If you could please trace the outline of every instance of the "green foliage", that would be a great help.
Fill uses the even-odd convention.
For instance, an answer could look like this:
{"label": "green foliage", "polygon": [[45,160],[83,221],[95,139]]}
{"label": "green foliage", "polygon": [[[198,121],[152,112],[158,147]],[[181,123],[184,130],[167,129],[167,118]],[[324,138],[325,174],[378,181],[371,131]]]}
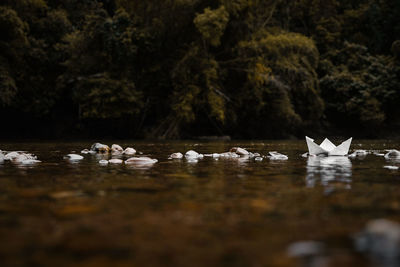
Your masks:
{"label": "green foliage", "polygon": [[194,23],[204,39],[208,42],[213,46],[220,46],[220,40],[223,34],[229,20],[229,14],[226,10],[224,6],[220,6],[217,10],[211,10],[210,8],[206,8],[203,13],[196,16],[194,20]]}
{"label": "green foliage", "polygon": [[196,118],[196,111],[206,112],[211,117],[220,122],[224,122],[225,118],[225,106],[224,99],[218,93],[221,89],[219,85],[219,67],[217,62],[212,58],[208,58],[199,47],[193,46],[185,55],[173,71],[172,74],[174,89],[172,97],[172,109],[175,113],[174,116],[180,120],[187,122],[193,122]]}
{"label": "green foliage", "polygon": [[79,0],[5,0],[0,3],[0,115],[16,114],[15,121],[56,123],[58,127],[83,127],[92,123],[139,124],[129,128],[139,136],[148,135],[167,138],[190,137],[194,135],[227,134],[236,137],[278,138],[293,135],[300,135],[308,130],[333,125],[337,127],[371,129],[378,127],[397,128],[400,124],[399,94],[400,74],[399,59],[400,9],[400,1],[342,0],[189,0],[145,1],[109,0],[105,1]]}
{"label": "green foliage", "polygon": [[[253,56],[252,62],[253,68],[248,76],[251,87],[267,92],[266,96],[272,97],[269,99],[264,99],[265,104],[272,103],[274,114],[279,117],[282,112],[282,118],[281,122],[291,126],[296,126],[295,123],[301,121],[307,124],[319,119],[322,115],[323,109],[323,103],[319,95],[318,78],[315,70],[319,59],[319,55],[313,41],[299,34],[287,33],[283,32],[278,34],[267,34],[260,38],[254,39],[248,42],[243,42],[239,44],[240,57],[248,57]],[[259,92],[254,95],[261,95]],[[270,92],[267,90],[274,90]]]}
{"label": "green foliage", "polygon": [[327,60],[331,61],[336,68],[332,67],[324,71],[326,74],[321,80],[322,95],[326,103],[328,119],[337,123],[343,123],[354,126],[361,126],[367,129],[373,127],[382,126],[386,118],[388,124],[398,121],[395,114],[399,114],[396,102],[400,99],[400,93],[397,88],[398,78],[396,75],[399,69],[396,65],[390,64],[390,58],[371,56],[366,47],[346,42],[344,48],[338,51],[331,52]]}
{"label": "green foliage", "polygon": [[141,94],[132,82],[125,80],[119,80],[112,79],[108,73],[103,73],[98,75],[86,77],[78,81],[75,89],[74,100],[78,103],[80,111],[80,116],[85,119],[89,118],[94,119],[99,119],[120,118],[125,116],[136,115],[140,112],[142,107]]}

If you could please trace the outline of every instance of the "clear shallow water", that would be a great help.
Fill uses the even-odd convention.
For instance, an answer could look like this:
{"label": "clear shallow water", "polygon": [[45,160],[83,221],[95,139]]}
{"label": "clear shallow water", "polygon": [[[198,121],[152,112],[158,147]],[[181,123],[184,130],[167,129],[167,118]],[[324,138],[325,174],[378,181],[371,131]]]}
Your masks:
{"label": "clear shallow water", "polygon": [[[0,150],[24,150],[36,154],[42,163],[32,166],[17,166],[7,162],[0,164],[0,237],[0,265],[31,265],[52,266],[56,265],[105,266],[113,265],[134,266],[308,266],[306,262],[288,256],[288,247],[295,242],[314,239],[324,245],[324,261],[317,266],[359,266],[377,263],[367,255],[356,251],[353,236],[363,230],[368,221],[379,218],[400,222],[400,171],[384,169],[385,165],[400,166],[400,162],[388,162],[382,157],[368,155],[364,158],[306,158],[300,157],[307,149],[304,141],[207,142],[104,142],[109,145],[118,143],[124,147],[130,146],[160,161],[152,166],[136,168],[132,166],[117,165],[99,166],[98,161],[102,158],[92,155],[84,155],[85,159],[75,164],[63,160],[63,156],[74,151],[78,153],[85,148],[90,148],[91,143],[1,143]],[[192,149],[202,153],[224,152],[236,145],[266,155],[268,151],[277,151],[290,156],[288,161],[220,159],[205,158],[196,162],[166,159],[170,153]],[[384,140],[378,141],[354,140],[351,149],[381,150],[400,147],[399,143]]]}

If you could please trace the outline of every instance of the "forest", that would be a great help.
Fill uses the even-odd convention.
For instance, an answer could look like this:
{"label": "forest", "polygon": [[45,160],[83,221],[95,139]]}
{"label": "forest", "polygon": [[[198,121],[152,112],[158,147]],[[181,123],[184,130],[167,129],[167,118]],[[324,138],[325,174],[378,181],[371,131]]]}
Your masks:
{"label": "forest", "polygon": [[203,136],[230,136],[234,138],[294,138],[309,134],[314,135],[327,133],[375,138],[389,136],[397,136],[400,129],[400,0],[143,0],[1,0],[0,5],[0,138],[78,138],[91,137],[176,139]]}

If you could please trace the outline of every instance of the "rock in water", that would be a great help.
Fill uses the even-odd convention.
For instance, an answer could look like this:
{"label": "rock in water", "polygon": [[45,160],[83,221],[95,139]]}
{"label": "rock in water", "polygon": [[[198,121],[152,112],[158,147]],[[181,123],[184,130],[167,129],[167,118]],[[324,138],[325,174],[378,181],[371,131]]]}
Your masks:
{"label": "rock in water", "polygon": [[142,165],[153,164],[159,161],[156,159],[152,159],[148,157],[133,157],[128,159],[125,162],[125,164],[133,164]]}
{"label": "rock in water", "polygon": [[31,165],[42,162],[40,160],[32,159],[26,159],[20,162],[20,163],[24,165]]}
{"label": "rock in water", "polygon": [[395,159],[400,158],[400,151],[399,151],[395,149],[391,149],[393,150],[388,150],[388,152],[383,156],[387,159]]}
{"label": "rock in water", "polygon": [[5,155],[4,160],[12,160],[16,158],[21,154],[15,151],[12,152],[10,152]]}
{"label": "rock in water", "polygon": [[110,159],[108,162],[112,164],[122,164],[123,162],[123,160],[119,159]]}
{"label": "rock in water", "polygon": [[288,160],[288,156],[285,155],[277,152],[275,151],[271,151],[273,152],[269,152],[269,154],[268,158],[271,160]]}
{"label": "rock in water", "polygon": [[90,150],[88,149],[83,149],[81,152],[81,154],[89,154],[90,152]]}
{"label": "rock in water", "polygon": [[91,147],[91,149],[89,150],[99,153],[108,153],[110,152],[110,148],[106,145],[99,143],[94,143]]}
{"label": "rock in water", "polygon": [[124,152],[122,151],[124,151],[122,147],[117,144],[113,144],[111,147],[111,152],[114,154],[120,154]]}
{"label": "rock in water", "polygon": [[315,241],[301,241],[290,244],[288,248],[288,255],[291,257],[313,257],[321,255],[324,249],[324,245],[322,243]]}
{"label": "rock in water", "polygon": [[389,165],[383,167],[383,168],[391,170],[397,170],[400,168],[397,166],[387,166]]}
{"label": "rock in water", "polygon": [[242,156],[243,155],[249,155],[249,152],[246,150],[242,148],[238,147],[234,147],[232,148],[231,148],[229,152],[232,152]]}
{"label": "rock in water", "polygon": [[204,157],[204,155],[202,154],[200,154],[195,151],[191,150],[190,150],[185,153],[185,157],[188,159],[199,159]]}
{"label": "rock in water", "polygon": [[109,161],[108,163],[108,160],[100,160],[99,163],[101,165],[108,165]]}
{"label": "rock in water", "polygon": [[76,154],[69,154],[65,156],[64,155],[64,159],[70,160],[71,161],[78,161],[83,159],[84,157],[80,155]]}
{"label": "rock in water", "polygon": [[369,153],[365,150],[355,150],[352,154],[348,155],[349,158],[364,157]]}
{"label": "rock in water", "polygon": [[136,154],[136,150],[134,148],[128,147],[123,151],[123,154],[129,155],[133,155]]}
{"label": "rock in water", "polygon": [[171,154],[169,157],[169,159],[181,159],[183,158],[183,154],[179,152],[178,152]]}
{"label": "rock in water", "polygon": [[400,224],[396,222],[385,219],[377,219],[368,222],[364,231],[360,233],[355,236],[355,245],[358,250],[365,253],[380,263],[380,266],[400,266]]}

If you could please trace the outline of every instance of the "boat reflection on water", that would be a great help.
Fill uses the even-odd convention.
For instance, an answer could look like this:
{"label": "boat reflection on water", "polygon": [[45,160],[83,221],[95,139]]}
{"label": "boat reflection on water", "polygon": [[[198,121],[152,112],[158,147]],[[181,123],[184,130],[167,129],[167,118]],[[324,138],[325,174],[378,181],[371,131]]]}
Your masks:
{"label": "boat reflection on water", "polygon": [[313,187],[319,183],[326,188],[325,192],[328,193],[335,188],[339,187],[347,189],[351,189],[352,173],[352,164],[349,158],[344,156],[309,156],[307,162],[306,187]]}

